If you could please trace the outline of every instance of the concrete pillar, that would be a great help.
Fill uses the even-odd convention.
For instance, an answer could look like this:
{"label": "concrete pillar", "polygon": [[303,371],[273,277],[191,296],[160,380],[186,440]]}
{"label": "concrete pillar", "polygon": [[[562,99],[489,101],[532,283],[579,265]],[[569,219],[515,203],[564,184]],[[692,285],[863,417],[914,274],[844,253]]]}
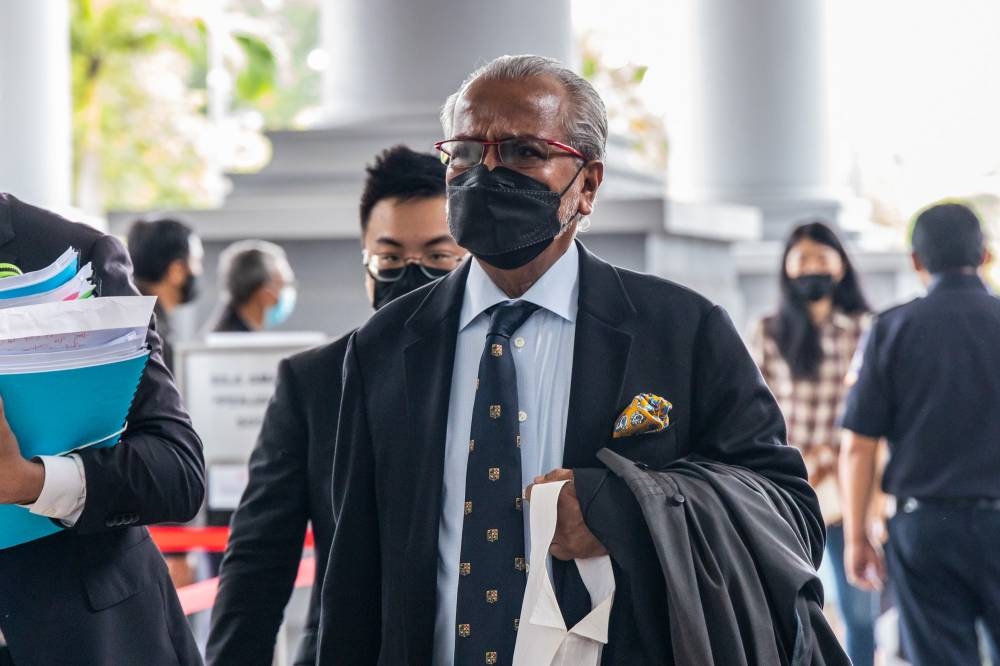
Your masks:
{"label": "concrete pillar", "polygon": [[504,0],[500,2],[441,0],[323,0],[321,42],[330,59],[324,74],[323,91],[325,124],[331,125],[384,118],[436,115],[448,94],[454,91],[469,72],[477,66],[503,54],[531,53],[553,57],[572,65],[573,52],[570,0]]}
{"label": "concrete pillar", "polygon": [[673,31],[684,44],[675,53],[674,63],[684,84],[672,94],[671,133],[672,156],[668,177],[671,196],[681,200],[754,205],[763,213],[765,238],[781,237],[793,222],[809,215],[834,219],[839,207],[832,190],[828,168],[827,91],[824,6],[823,0],[681,0]]}
{"label": "concrete pillar", "polygon": [[69,63],[69,13],[67,0],[9,0],[0,3],[0,189],[30,203],[49,208],[64,209],[69,205],[71,196],[71,97]]}

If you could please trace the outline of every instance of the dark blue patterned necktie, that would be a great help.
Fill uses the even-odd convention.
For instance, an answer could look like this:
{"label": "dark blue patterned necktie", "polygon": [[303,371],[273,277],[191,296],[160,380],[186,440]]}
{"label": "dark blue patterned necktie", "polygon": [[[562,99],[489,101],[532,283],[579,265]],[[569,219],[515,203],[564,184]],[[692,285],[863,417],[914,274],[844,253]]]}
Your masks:
{"label": "dark blue patterned necktie", "polygon": [[490,310],[489,330],[479,368],[470,436],[458,591],[455,663],[461,666],[511,664],[526,580],[524,526],[521,502],[522,490],[518,400],[515,364],[509,347],[510,337],[539,306],[519,301],[500,304]]}

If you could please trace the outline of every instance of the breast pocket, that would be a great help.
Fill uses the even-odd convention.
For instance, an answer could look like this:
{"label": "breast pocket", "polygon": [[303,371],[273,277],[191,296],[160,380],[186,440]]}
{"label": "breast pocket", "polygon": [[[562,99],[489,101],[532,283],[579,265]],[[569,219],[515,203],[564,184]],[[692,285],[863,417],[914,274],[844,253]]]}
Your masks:
{"label": "breast pocket", "polygon": [[663,469],[679,458],[675,427],[668,427],[667,429],[652,433],[634,435],[613,440],[608,448],[637,463],[644,463],[652,469]]}

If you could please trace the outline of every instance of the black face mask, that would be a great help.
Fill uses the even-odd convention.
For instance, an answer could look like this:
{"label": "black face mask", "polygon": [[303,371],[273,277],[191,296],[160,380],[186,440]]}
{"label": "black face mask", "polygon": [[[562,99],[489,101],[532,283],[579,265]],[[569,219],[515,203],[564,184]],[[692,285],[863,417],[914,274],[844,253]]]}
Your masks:
{"label": "black face mask", "polygon": [[792,288],[797,295],[808,302],[814,302],[819,301],[831,295],[837,286],[831,274],[815,274],[811,275],[804,275],[791,280],[791,284]]}
{"label": "black face mask", "polygon": [[522,267],[534,259],[546,249],[563,228],[558,214],[562,197],[576,179],[585,162],[580,167],[568,185],[561,192],[553,192],[544,183],[511,169],[500,166],[490,171],[483,163],[455,177],[447,186],[449,228],[457,243],[478,258],[495,267],[508,270]]}
{"label": "black face mask", "polygon": [[198,297],[199,293],[200,282],[197,275],[189,272],[185,281],[180,288],[180,302],[183,304],[189,303],[193,301]]}
{"label": "black face mask", "polygon": [[424,267],[414,264],[409,264],[399,271],[400,277],[396,280],[389,282],[375,280],[374,291],[374,308],[377,310],[393,300],[448,274],[447,270]]}

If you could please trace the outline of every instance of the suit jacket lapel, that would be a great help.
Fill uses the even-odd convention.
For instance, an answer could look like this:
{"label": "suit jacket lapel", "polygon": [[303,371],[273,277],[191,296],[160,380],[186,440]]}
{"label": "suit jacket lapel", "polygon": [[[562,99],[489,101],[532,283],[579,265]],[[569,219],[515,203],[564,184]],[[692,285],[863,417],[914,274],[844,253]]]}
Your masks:
{"label": "suit jacket lapel", "polygon": [[580,254],[579,310],[576,327],[571,390],[564,454],[564,468],[598,466],[596,454],[611,438],[614,422],[621,408],[621,395],[632,343],[632,336],[623,326],[635,310],[615,268],[596,257],[578,243]]}
{"label": "suit jacket lapel", "polygon": [[451,387],[459,319],[468,271],[467,263],[443,279],[429,291],[425,299],[405,324],[412,340],[404,350],[405,380],[409,419],[408,431],[418,436],[422,444],[407,453],[412,469],[413,496],[427,499],[411,509],[408,557],[412,579],[409,585],[405,632],[409,658],[415,663],[429,663],[432,655],[425,649],[433,643],[435,614],[427,611],[436,607],[438,538],[445,449]]}

